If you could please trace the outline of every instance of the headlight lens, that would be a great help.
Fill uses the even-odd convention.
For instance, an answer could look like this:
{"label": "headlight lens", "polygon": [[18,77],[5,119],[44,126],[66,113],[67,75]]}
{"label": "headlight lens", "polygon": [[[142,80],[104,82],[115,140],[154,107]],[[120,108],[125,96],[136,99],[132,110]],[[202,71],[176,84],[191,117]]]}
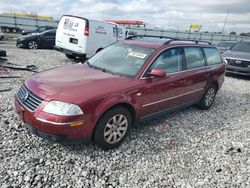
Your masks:
{"label": "headlight lens", "polygon": [[223,58],[223,59],[226,65],[227,64],[229,63],[227,61],[226,58]]}
{"label": "headlight lens", "polygon": [[44,108],[42,111],[53,114],[57,115],[68,116],[80,115],[83,114],[83,113],[79,106],[78,106],[74,104],[64,102],[56,101],[50,101]]}

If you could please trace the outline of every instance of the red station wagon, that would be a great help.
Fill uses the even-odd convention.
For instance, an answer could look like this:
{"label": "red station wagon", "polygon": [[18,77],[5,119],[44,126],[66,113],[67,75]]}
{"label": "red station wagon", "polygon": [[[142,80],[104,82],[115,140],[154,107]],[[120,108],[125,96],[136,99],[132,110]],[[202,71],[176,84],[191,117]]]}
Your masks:
{"label": "red station wagon", "polygon": [[217,92],[221,87],[224,81],[225,65],[217,48],[204,42],[179,40],[175,39],[137,36],[121,42],[116,43],[104,49],[92,57],[87,62],[60,67],[38,73],[28,78],[17,93],[15,99],[16,110],[22,120],[32,133],[49,140],[60,142],[79,141],[87,142],[91,140],[103,149],[111,149],[121,144],[127,135],[130,128],[135,121],[148,119],[168,112],[195,104],[201,109],[209,109],[213,103]]}

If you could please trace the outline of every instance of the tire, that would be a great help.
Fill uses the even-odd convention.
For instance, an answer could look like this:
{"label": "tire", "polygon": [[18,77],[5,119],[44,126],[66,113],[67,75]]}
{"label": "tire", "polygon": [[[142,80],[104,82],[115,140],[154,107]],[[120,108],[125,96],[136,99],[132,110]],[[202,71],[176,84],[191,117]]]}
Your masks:
{"label": "tire", "polygon": [[32,49],[38,49],[38,43],[36,41],[32,40],[28,42],[27,47],[27,48]]}
{"label": "tire", "polygon": [[100,147],[105,150],[112,149],[118,146],[123,142],[127,135],[131,126],[132,122],[132,118],[130,112],[125,108],[119,106],[113,108],[109,110],[101,117],[96,125],[95,131],[94,132],[93,139],[94,143],[98,145]]}
{"label": "tire", "polygon": [[70,59],[76,59],[76,56],[68,54],[65,54],[66,57]]}
{"label": "tire", "polygon": [[203,95],[201,99],[201,100],[197,106],[199,109],[204,110],[208,110],[212,105],[215,99],[217,92],[218,89],[216,85],[214,85],[214,84],[210,86]]}

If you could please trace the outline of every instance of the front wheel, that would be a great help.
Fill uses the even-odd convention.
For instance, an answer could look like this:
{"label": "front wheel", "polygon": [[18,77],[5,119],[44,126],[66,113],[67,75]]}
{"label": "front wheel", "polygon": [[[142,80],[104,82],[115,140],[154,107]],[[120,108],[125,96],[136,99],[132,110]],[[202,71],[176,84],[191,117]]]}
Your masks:
{"label": "front wheel", "polygon": [[127,135],[132,123],[132,118],[130,113],[126,108],[120,107],[115,107],[106,112],[100,119],[97,124],[96,127],[94,134],[94,141],[97,145],[106,150],[111,149],[112,149],[118,146],[123,142]]}
{"label": "front wheel", "polygon": [[197,106],[200,109],[204,110],[208,110],[212,105],[215,99],[216,94],[218,89],[217,89],[216,85],[211,85],[206,91],[203,96],[201,100]]}
{"label": "front wheel", "polygon": [[30,49],[37,49],[38,47],[38,43],[35,41],[29,41],[27,47]]}

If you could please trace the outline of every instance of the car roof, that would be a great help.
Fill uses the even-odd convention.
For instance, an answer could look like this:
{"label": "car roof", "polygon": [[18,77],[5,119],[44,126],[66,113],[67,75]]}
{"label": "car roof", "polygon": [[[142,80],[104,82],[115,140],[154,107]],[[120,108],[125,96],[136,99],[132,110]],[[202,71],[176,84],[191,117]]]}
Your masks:
{"label": "car roof", "polygon": [[170,46],[177,45],[181,45],[202,46],[211,46],[211,43],[206,41],[190,40],[173,38],[169,37],[156,36],[152,36],[134,35],[136,36],[131,36],[127,38],[125,38],[127,39],[123,42],[129,44],[142,46],[156,49],[167,45]]}

